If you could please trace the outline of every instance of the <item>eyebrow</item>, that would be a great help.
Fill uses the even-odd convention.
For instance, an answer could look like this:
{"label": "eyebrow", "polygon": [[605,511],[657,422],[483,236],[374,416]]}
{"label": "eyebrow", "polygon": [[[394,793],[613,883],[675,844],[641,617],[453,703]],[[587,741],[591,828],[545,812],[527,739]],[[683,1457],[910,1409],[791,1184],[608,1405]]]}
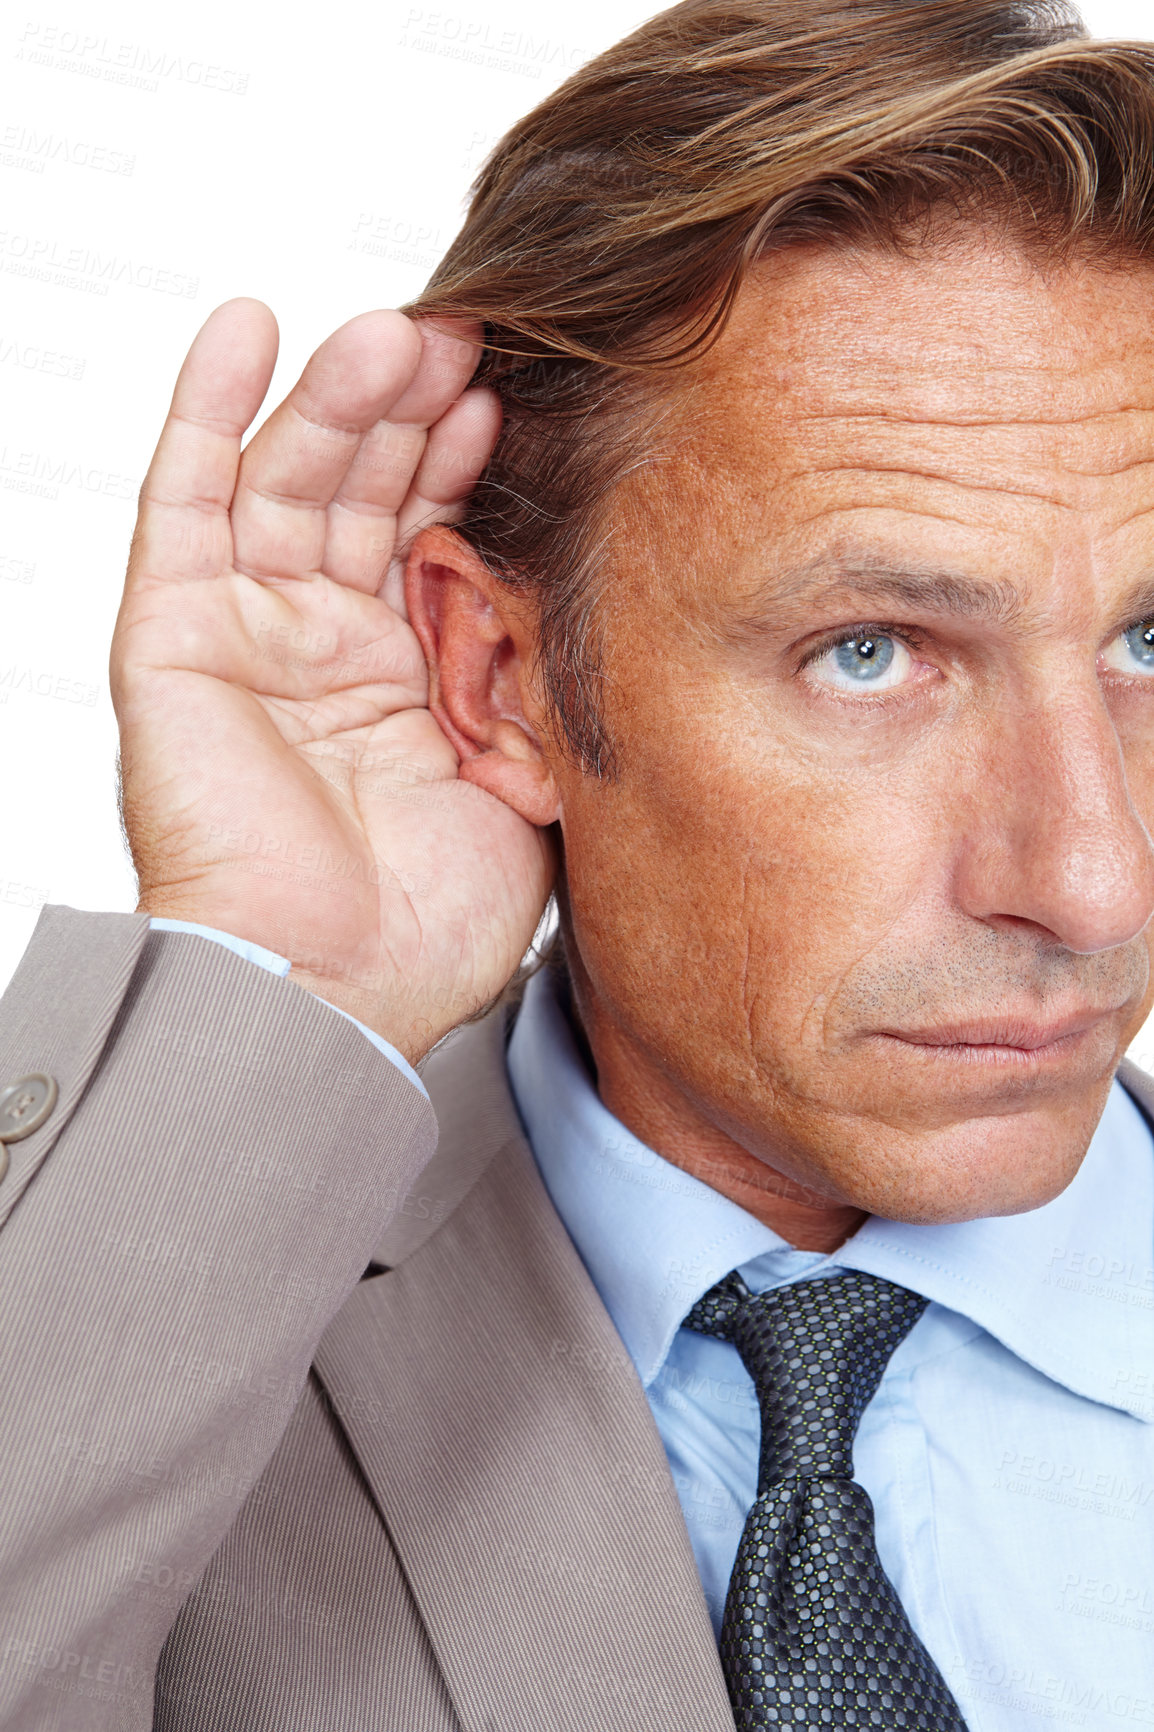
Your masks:
{"label": "eyebrow", "polygon": [[[842,597],[855,602],[860,599],[959,618],[976,619],[1004,627],[1020,622],[1026,611],[1026,596],[1009,580],[990,580],[956,569],[894,563],[879,555],[856,549],[845,555],[823,553],[801,564],[781,569],[757,588],[742,613],[740,625],[755,634],[774,629],[791,607],[818,608]],[[1118,624],[1154,619],[1154,575],[1146,574],[1126,593]],[[873,623],[879,626],[886,622],[878,616]]]}
{"label": "eyebrow", "polygon": [[979,578],[957,570],[892,563],[868,556],[835,557],[825,553],[801,565],[782,570],[761,587],[755,601],[757,611],[768,613],[797,602],[818,603],[845,591],[881,598],[923,611],[989,621],[1003,626],[1014,622],[1023,612],[1023,598],[1017,587],[1008,581]]}

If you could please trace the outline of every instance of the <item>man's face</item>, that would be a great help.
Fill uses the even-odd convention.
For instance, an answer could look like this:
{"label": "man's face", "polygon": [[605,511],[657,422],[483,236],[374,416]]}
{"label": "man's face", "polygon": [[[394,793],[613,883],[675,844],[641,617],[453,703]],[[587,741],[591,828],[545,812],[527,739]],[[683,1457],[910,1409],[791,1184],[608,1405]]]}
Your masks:
{"label": "man's face", "polygon": [[1046,278],[976,236],[962,248],[909,259],[803,252],[759,269],[722,341],[688,378],[662,434],[663,454],[620,491],[606,587],[605,716],[619,752],[619,779],[602,785],[557,760],[573,930],[599,1018],[686,1110],[789,1178],[884,1217],[930,1221],[1014,1212],[1045,1202],[1071,1180],[1099,1117],[1117,1062],[1151,1005],[1148,926],[1154,889],[1154,273],[1096,274],[1080,267]]}

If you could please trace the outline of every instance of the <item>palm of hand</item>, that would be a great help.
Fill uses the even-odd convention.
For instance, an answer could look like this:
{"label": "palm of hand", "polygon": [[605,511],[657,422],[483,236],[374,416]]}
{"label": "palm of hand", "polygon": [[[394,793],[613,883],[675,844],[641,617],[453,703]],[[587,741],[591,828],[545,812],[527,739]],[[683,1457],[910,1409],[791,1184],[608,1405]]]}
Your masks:
{"label": "palm of hand", "polygon": [[546,897],[552,868],[545,836],[500,802],[457,776],[458,757],[427,708],[424,654],[403,615],[393,556],[416,524],[450,516],[487,459],[499,417],[488,392],[463,392],[476,354],[471,342],[418,330],[399,314],[365,314],[323,344],[293,392],[240,454],[240,439],[271,377],[276,326],[258,303],[232,302],[212,317],[189,354],[146,485],[113,652],[113,693],[122,729],[123,814],[139,875],[141,908],[220,927],[289,956],[295,976],[415,1056],[499,991],[523,954]]}

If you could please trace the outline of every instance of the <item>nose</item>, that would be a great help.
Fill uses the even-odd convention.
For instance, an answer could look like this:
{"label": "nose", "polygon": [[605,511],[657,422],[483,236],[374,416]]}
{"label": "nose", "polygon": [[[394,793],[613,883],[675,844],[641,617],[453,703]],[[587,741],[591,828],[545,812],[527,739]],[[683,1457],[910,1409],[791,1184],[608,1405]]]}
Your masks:
{"label": "nose", "polygon": [[1128,943],[1144,930],[1154,911],[1154,846],[1133,801],[1120,742],[1099,688],[1025,706],[1021,715],[1003,717],[991,734],[963,847],[958,894],[967,912],[989,922],[1029,922],[1075,953],[1091,954]]}

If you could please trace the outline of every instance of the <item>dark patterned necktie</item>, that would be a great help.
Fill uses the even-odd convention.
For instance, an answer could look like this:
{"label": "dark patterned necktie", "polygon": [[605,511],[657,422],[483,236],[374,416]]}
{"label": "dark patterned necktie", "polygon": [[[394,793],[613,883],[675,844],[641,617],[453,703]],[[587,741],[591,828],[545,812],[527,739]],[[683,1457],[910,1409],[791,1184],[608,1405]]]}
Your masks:
{"label": "dark patterned necktie", "polygon": [[763,1418],[757,1496],[748,1516],[730,1581],[719,1645],[738,1732],[809,1728],[907,1729],[911,1732],[966,1732],[965,1723],[936,1665],[911,1627],[877,1553],[870,1496],[853,1479],[853,1445],[858,1425],[892,1354],[926,1307],[925,1298],[877,1277],[852,1271],[753,1296],[735,1270],[694,1305],[683,1326],[733,1342],[754,1382]]}

